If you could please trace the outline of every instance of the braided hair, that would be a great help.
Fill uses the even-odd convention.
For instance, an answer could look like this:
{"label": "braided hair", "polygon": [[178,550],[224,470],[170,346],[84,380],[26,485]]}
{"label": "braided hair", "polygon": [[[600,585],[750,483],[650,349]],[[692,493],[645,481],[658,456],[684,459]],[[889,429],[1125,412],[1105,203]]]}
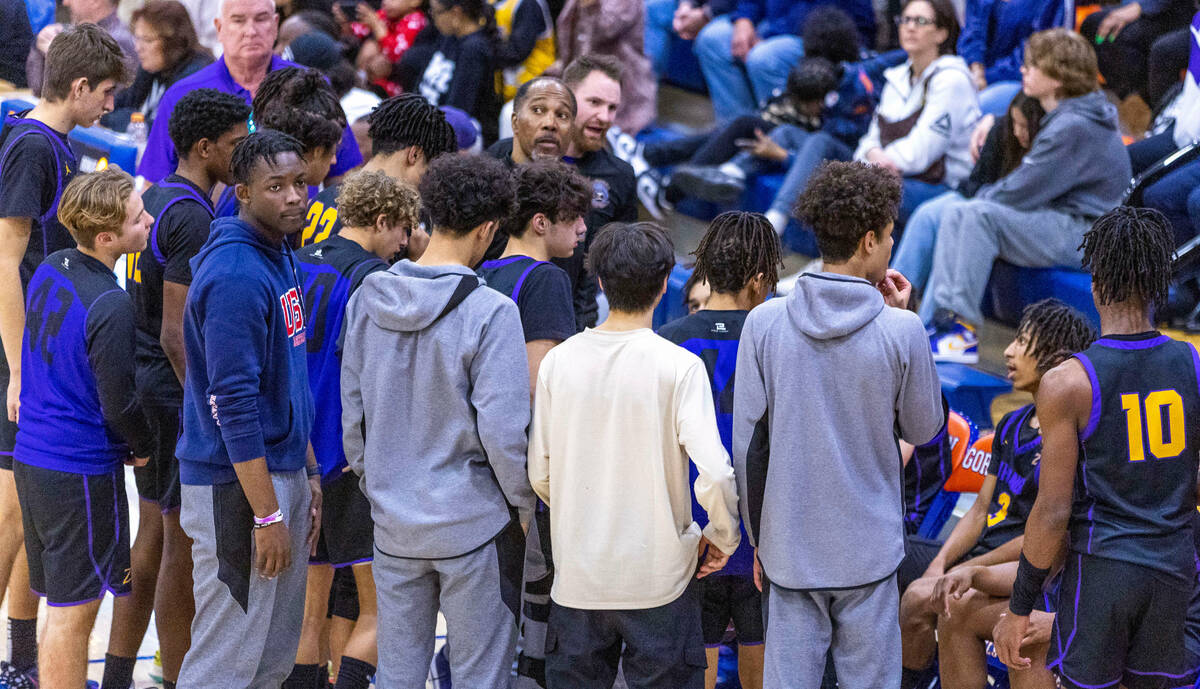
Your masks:
{"label": "braided hair", "polygon": [[239,184],[249,184],[254,168],[260,161],[264,161],[269,165],[275,165],[278,156],[287,153],[294,153],[299,157],[303,157],[303,146],[298,140],[285,133],[269,129],[260,129],[238,142],[232,154],[231,165],[233,179]]}
{"label": "braided hair", "polygon": [[453,129],[447,121],[443,112],[417,93],[406,93],[388,99],[379,104],[368,116],[369,127],[368,134],[372,141],[372,150],[375,155],[386,155],[413,146],[420,148],[429,162],[439,155],[457,151],[457,140]]}
{"label": "braided hair", "polygon": [[1087,349],[1097,337],[1097,333],[1090,321],[1078,311],[1057,299],[1050,298],[1029,305],[1023,310],[1017,333],[1026,335],[1027,343],[1025,353],[1035,359],[1038,373],[1042,375],[1074,354]]}
{"label": "braided hair", "polygon": [[1083,252],[1082,267],[1091,272],[1094,293],[1098,304],[1106,305],[1137,299],[1148,307],[1157,308],[1166,302],[1172,274],[1172,263],[1175,245],[1171,225],[1162,213],[1154,209],[1120,206],[1106,213],[1094,222],[1091,229],[1085,233],[1080,247]]}
{"label": "braided hair", "polygon": [[778,271],[782,265],[780,240],[769,221],[762,214],[739,211],[730,211],[718,215],[712,222],[693,255],[697,258],[693,277],[698,281],[707,281],[713,292],[737,294],[757,275],[762,274],[767,285],[772,287],[778,282]]}

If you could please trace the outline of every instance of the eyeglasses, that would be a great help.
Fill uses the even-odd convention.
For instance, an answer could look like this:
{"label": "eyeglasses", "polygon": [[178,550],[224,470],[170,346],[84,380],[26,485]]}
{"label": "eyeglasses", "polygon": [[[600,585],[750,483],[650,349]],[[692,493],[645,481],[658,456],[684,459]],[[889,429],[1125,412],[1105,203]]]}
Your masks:
{"label": "eyeglasses", "polygon": [[935,24],[937,20],[922,16],[898,16],[895,20],[896,26],[903,26],[907,24],[913,24],[920,27],[930,26]]}
{"label": "eyeglasses", "polygon": [[160,42],[162,39],[158,36],[147,36],[134,34],[133,38],[135,43],[144,45],[148,45]]}

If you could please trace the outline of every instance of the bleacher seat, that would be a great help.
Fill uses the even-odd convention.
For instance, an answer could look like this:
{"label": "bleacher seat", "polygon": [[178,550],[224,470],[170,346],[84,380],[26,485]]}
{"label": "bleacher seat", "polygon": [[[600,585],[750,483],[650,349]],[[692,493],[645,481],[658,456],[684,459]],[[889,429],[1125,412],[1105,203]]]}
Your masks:
{"label": "bleacher seat", "polygon": [[668,277],[667,286],[667,291],[654,311],[652,324],[655,330],[666,323],[687,315],[687,310],[684,304],[684,286],[692,273],[692,269],[684,266],[684,260],[676,255],[676,264]]}
{"label": "bleacher seat", "polygon": [[[68,138],[73,151],[79,159],[81,171],[88,172],[103,168],[111,163],[132,174],[136,168],[137,158],[137,148],[129,138],[97,125],[88,128],[77,127],[72,130]],[[33,108],[35,104],[22,99],[10,99],[0,101],[0,117],[6,117],[13,113],[25,111]]]}
{"label": "bleacher seat", "polygon": [[1091,279],[1089,273],[1065,268],[1021,268],[998,259],[994,264],[984,300],[984,314],[1014,327],[1018,324],[1024,307],[1040,300],[1053,297],[1062,300],[1085,315],[1099,328],[1100,320],[1091,295]]}
{"label": "bleacher seat", "polygon": [[943,362],[938,362],[937,368],[942,390],[951,407],[964,415],[981,429],[989,429],[993,427],[990,410],[992,400],[997,396],[1011,391],[1012,385],[1006,380],[963,364]]}
{"label": "bleacher seat", "polygon": [[22,99],[17,98],[13,99],[8,99],[0,101],[0,117],[6,117],[14,113],[29,110],[34,107],[35,103]]}

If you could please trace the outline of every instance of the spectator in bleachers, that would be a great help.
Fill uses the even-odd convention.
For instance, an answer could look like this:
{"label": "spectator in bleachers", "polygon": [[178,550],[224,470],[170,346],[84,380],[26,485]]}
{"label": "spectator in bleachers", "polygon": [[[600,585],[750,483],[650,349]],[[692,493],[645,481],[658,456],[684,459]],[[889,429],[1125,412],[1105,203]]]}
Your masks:
{"label": "spectator in bleachers", "polygon": [[976,93],[965,60],[954,54],[959,28],[950,0],[908,0],[899,18],[901,46],[909,56],[906,62],[885,72],[885,82],[875,117],[867,133],[859,142],[853,158],[882,166],[901,176],[903,191],[897,226],[902,227],[914,209],[921,203],[954,187],[969,175],[972,165],[969,149],[970,137],[979,115]]}
{"label": "spectator in bleachers", "polygon": [[[650,62],[643,50],[645,10],[643,0],[567,0],[557,22],[558,53],[556,63],[546,72],[565,76],[567,67],[578,58],[601,56],[614,59],[623,77],[619,81],[619,106],[615,114],[615,124],[624,132],[635,135],[655,119],[657,85]],[[606,130],[614,121],[611,117],[604,126]]]}
{"label": "spectator in bleachers", "polygon": [[686,41],[694,41],[700,32],[714,17],[731,13],[736,8],[736,0],[646,0],[646,26],[644,41],[644,51],[660,79],[666,76],[671,68],[668,63],[671,38],[672,34]]}
{"label": "spectator in bleachers", "polygon": [[[293,41],[303,35],[315,32],[323,33],[336,40],[343,32],[333,14],[314,10],[304,10],[291,15],[280,23],[278,33],[275,43],[274,52],[278,55],[282,56]],[[335,6],[333,13],[339,12]],[[350,31],[348,26],[345,31]]]}
{"label": "spectator in bleachers", "polygon": [[[179,99],[194,88],[212,88],[241,97],[248,104],[269,72],[295,65],[274,55],[272,49],[277,33],[277,16],[271,0],[223,0],[220,17],[216,20],[224,54],[216,62],[171,86],[162,97],[154,124],[150,128],[149,139],[138,166],[138,173],[151,182],[157,181],[166,176],[175,167],[176,157],[167,130],[170,115]],[[337,151],[336,162],[330,169],[329,177],[335,179],[364,162],[352,132],[347,125]]]}
{"label": "spectator in bleachers", "polygon": [[1,0],[0,5],[0,81],[6,81],[18,88],[25,88],[28,84],[25,69],[25,61],[33,41],[33,34],[25,4],[20,0]]}
{"label": "spectator in bleachers", "polygon": [[1095,46],[1098,67],[1107,87],[1121,99],[1137,93],[1148,105],[1154,105],[1148,91],[1148,60],[1156,41],[1173,32],[1186,28],[1196,8],[1192,0],[1124,0],[1120,6],[1101,10],[1087,17],[1080,26],[1080,32],[1088,43]]}
{"label": "spectator in bleachers", "polygon": [[942,212],[926,299],[935,302],[922,307],[934,315],[931,342],[937,358],[969,362],[978,361],[976,328],[983,322],[980,306],[993,262],[998,257],[1021,267],[1079,266],[1081,237],[1095,219],[1118,203],[1130,177],[1129,159],[1121,140],[1115,107],[1098,90],[1095,52],[1082,36],[1061,28],[1035,33],[1027,43],[1023,80],[1024,94],[1038,99],[1046,113],[1029,152],[1015,170],[994,184],[983,187],[974,199],[948,205]]}
{"label": "spectator in bleachers", "polygon": [[500,37],[496,47],[496,66],[499,70],[498,84],[503,101],[511,101],[520,85],[540,75],[554,63],[556,54],[554,21],[546,0],[497,0],[494,4]]}
{"label": "spectator in bleachers", "polygon": [[152,123],[162,96],[169,86],[213,62],[213,56],[199,42],[184,6],[176,0],[149,0],[143,7],[133,13],[132,26],[139,67],[133,83],[115,97],[115,110],[102,120],[102,124],[118,131],[124,131],[132,112],[142,112],[148,125]]}
{"label": "spectator in bleachers", "polygon": [[[312,31],[293,40],[283,52],[283,57],[302,66],[318,70],[325,75],[339,99],[348,121],[352,126],[371,112],[382,100],[377,94],[360,87],[358,73],[342,53],[340,44],[323,31]],[[355,133],[359,140],[360,151],[367,156],[359,129],[355,127]],[[361,133],[365,136],[365,124]]]}
{"label": "spectator in bleachers", "polygon": [[363,1],[357,5],[355,21],[347,22],[339,6],[335,3],[332,11],[340,23],[348,24],[347,28],[361,44],[356,57],[356,67],[366,72],[368,81],[381,88],[386,95],[391,96],[401,92],[401,87],[391,79],[393,67],[402,57],[428,23],[424,0],[385,0],[378,10]]}
{"label": "spectator in bleachers", "polygon": [[[814,7],[828,3],[821,0],[739,0],[732,13],[718,17],[705,25],[696,38],[695,50],[711,96],[715,115],[719,121],[728,121],[740,115],[753,113],[784,84],[791,68],[805,52],[801,38],[795,34],[804,24],[806,16]],[[875,23],[871,0],[847,0],[839,4],[853,17],[865,45],[873,45]]]}
{"label": "spectator in bleachers", "polygon": [[[925,572],[905,589],[900,608],[905,680],[901,689],[910,689],[932,661],[936,645],[934,631],[947,605],[946,587],[957,593],[954,602],[972,587],[955,581],[962,571],[1007,562],[1015,562],[1020,553],[1026,520],[1036,497],[1040,471],[1041,427],[1034,406],[1030,403],[1004,416],[998,423],[989,463],[978,473],[986,473],[974,503],[943,542],[912,538],[902,569]],[[1058,300],[1050,299],[1028,306],[1024,311],[1015,338],[1004,351],[1007,376],[1016,390],[1035,394],[1045,373],[1074,353],[1086,349],[1096,337],[1095,329],[1083,315]],[[983,654],[968,653],[966,658],[942,657],[943,668],[950,664],[960,673],[967,667],[983,666]],[[959,673],[957,682],[944,684],[948,687],[986,686],[982,683],[963,682]],[[996,610],[986,628],[989,633],[1000,610]]]}
{"label": "spectator in bleachers", "polygon": [[[1058,0],[971,0],[967,2],[963,29],[958,41],[958,53],[968,64],[976,87],[980,92],[980,105],[984,114],[1003,110],[1020,84],[1025,41],[1032,33],[1062,23],[1062,2]],[[1002,85],[1006,87],[989,89]]]}
{"label": "spectator in bleachers", "polygon": [[[64,5],[70,11],[70,22],[76,24],[88,22],[96,24],[110,34],[121,48],[125,58],[128,72],[132,74],[137,70],[137,55],[132,33],[129,28],[117,15],[117,0],[65,0]],[[30,50],[26,59],[26,72],[27,82],[34,96],[40,98],[45,72],[46,52],[54,39],[68,24],[56,23],[47,26],[37,33],[33,46]]]}
{"label": "spectator in bleachers", "polygon": [[494,85],[494,43],[496,31],[492,8],[485,0],[430,0],[429,15],[440,35],[432,53],[420,53],[416,64],[408,59],[401,59],[401,65],[409,64],[420,77],[415,89],[434,105],[451,105],[465,111],[481,123],[485,143],[489,144],[497,139],[500,105]]}
{"label": "spectator in bleachers", "polygon": [[26,9],[28,18],[34,37],[44,28],[54,22],[56,10],[56,4],[55,0],[24,0],[24,5]]}
{"label": "spectator in bleachers", "polygon": [[[909,218],[904,235],[895,252],[892,266],[910,280],[917,295],[925,291],[932,266],[934,248],[943,210],[947,205],[973,197],[985,186],[994,184],[1019,166],[1037,134],[1045,113],[1039,101],[1019,92],[1013,99],[1008,110],[988,131],[977,161],[970,175],[956,191],[947,192],[920,205]],[[933,315],[931,310],[934,300],[923,301],[920,313],[924,321],[929,321]],[[987,125],[986,117],[980,124]]]}

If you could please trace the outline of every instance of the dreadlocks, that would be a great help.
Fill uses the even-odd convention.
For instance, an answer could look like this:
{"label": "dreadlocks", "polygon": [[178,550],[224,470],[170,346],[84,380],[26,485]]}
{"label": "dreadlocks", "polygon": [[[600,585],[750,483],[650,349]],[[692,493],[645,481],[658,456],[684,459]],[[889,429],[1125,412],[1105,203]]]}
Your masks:
{"label": "dreadlocks", "polygon": [[1081,247],[1083,252],[1082,267],[1092,273],[1093,290],[1099,304],[1106,305],[1134,299],[1141,300],[1146,306],[1156,308],[1166,302],[1171,277],[1174,242],[1170,224],[1162,213],[1152,209],[1120,206],[1102,215],[1084,235]]}
{"label": "dreadlocks", "polygon": [[1018,333],[1025,335],[1027,340],[1026,353],[1036,360],[1038,374],[1043,374],[1071,356],[1088,348],[1097,337],[1097,333],[1089,320],[1078,311],[1059,300],[1051,298],[1029,305],[1024,309],[1018,329]]}
{"label": "dreadlocks", "polygon": [[697,257],[694,276],[697,281],[707,281],[714,293],[737,294],[756,276],[761,274],[768,286],[773,287],[778,282],[778,270],[782,266],[780,241],[770,222],[762,214],[738,211],[729,211],[719,215],[713,220],[693,255]]}
{"label": "dreadlocks", "polygon": [[424,153],[426,161],[431,161],[439,155],[457,151],[457,141],[453,129],[440,109],[432,105],[418,94],[410,93],[386,99],[368,115],[369,127],[368,134],[372,141],[372,152],[376,155],[387,155],[414,145]]}

